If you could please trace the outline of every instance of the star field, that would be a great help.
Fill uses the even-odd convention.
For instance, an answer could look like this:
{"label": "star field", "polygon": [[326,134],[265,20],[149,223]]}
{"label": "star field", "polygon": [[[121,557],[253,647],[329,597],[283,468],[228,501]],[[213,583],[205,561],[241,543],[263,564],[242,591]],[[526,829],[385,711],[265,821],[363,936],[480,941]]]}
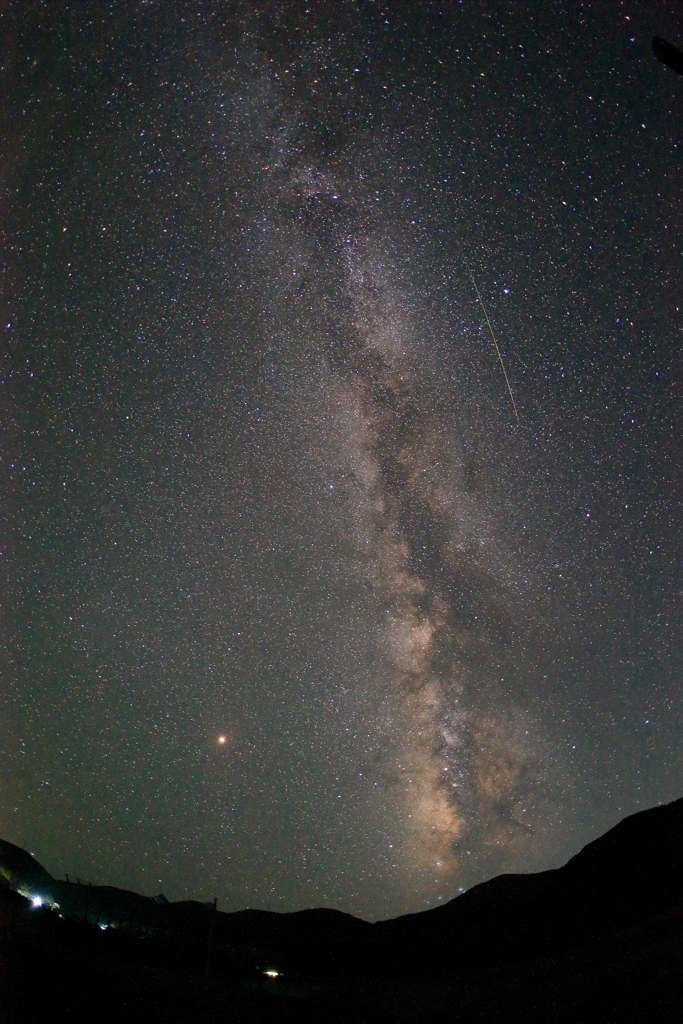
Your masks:
{"label": "star field", "polygon": [[[122,2],[105,4],[15,3],[0,16],[8,46],[3,62],[1,455],[2,587],[0,836],[28,847],[49,870],[174,898],[218,896],[221,909],[333,906],[372,920],[423,909],[497,873],[555,867],[627,813],[681,796],[681,555],[681,258],[683,81],[651,55],[653,34],[679,43],[683,26],[677,5],[530,4],[467,4]],[[487,319],[496,334],[517,417]]]}

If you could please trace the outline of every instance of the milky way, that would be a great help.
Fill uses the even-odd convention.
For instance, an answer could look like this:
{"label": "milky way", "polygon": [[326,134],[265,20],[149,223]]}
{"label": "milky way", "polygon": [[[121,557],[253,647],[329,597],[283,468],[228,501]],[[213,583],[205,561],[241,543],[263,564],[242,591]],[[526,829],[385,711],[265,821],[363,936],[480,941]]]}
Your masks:
{"label": "milky way", "polygon": [[[264,205],[259,219],[279,236],[264,260],[271,278],[280,278],[273,313],[284,337],[293,339],[295,370],[319,396],[308,424],[310,446],[319,464],[324,464],[341,503],[345,537],[338,536],[343,571],[371,593],[364,683],[380,729],[373,768],[386,795],[387,826],[399,835],[392,858],[411,891],[470,881],[469,858],[492,873],[520,860],[542,863],[548,852],[542,836],[563,802],[559,791],[549,798],[551,756],[537,724],[501,679],[501,665],[518,606],[514,577],[522,572],[496,536],[496,526],[468,475],[456,410],[467,398],[467,380],[439,382],[438,352],[422,317],[424,303],[401,271],[406,240],[390,241],[371,164],[356,140],[334,155],[333,169],[301,163],[311,114],[285,100],[268,68],[239,87],[249,100],[235,99],[235,133],[243,149],[258,144],[251,167]],[[394,174],[390,153],[382,152],[383,176]],[[319,440],[331,421],[333,437],[326,445]],[[498,374],[494,349],[490,349],[491,376]],[[504,377],[500,376],[500,404],[505,407]],[[313,66],[308,79],[324,73]]]}

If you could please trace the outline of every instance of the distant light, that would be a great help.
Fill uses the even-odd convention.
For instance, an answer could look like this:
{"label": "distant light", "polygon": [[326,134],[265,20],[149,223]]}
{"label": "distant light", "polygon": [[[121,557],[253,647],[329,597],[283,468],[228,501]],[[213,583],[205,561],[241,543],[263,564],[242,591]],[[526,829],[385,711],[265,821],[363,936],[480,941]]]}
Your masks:
{"label": "distant light", "polygon": [[224,736],[219,736],[218,739],[218,743],[221,744],[225,744],[226,741],[226,737]]}
{"label": "distant light", "polygon": [[40,897],[36,896],[32,898],[32,906],[36,908],[39,907],[43,906],[43,901]]}
{"label": "distant light", "polygon": [[267,970],[263,972],[266,976],[273,978],[277,977],[279,976],[279,972],[275,970]]}
{"label": "distant light", "polygon": [[99,926],[100,930],[107,930],[107,927],[109,927],[105,924],[100,924]]}

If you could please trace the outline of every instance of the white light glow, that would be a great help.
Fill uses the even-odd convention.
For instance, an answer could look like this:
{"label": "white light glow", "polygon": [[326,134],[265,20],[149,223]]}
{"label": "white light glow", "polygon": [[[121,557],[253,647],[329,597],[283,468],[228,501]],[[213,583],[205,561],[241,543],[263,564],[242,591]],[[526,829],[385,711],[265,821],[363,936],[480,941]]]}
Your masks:
{"label": "white light glow", "polygon": [[266,976],[273,978],[277,977],[279,976],[279,972],[275,970],[267,970],[263,972]]}
{"label": "white light glow", "polygon": [[32,906],[37,908],[43,906],[43,901],[40,897],[36,896],[35,895],[32,899]]}

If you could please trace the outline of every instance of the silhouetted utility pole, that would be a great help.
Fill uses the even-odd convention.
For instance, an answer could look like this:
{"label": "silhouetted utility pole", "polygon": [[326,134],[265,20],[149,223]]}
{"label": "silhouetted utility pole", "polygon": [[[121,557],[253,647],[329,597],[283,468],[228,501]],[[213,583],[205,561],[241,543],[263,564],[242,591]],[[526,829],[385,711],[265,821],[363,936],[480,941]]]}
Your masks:
{"label": "silhouetted utility pole", "polygon": [[87,917],[91,902],[92,895],[91,888],[91,884],[89,881],[86,891],[86,898],[82,921],[87,922]]}
{"label": "silhouetted utility pole", "polygon": [[204,977],[204,984],[208,985],[210,966],[210,959],[213,942],[217,911],[217,897],[214,897],[213,903],[213,907],[210,912],[210,923],[208,935],[206,961]]}

